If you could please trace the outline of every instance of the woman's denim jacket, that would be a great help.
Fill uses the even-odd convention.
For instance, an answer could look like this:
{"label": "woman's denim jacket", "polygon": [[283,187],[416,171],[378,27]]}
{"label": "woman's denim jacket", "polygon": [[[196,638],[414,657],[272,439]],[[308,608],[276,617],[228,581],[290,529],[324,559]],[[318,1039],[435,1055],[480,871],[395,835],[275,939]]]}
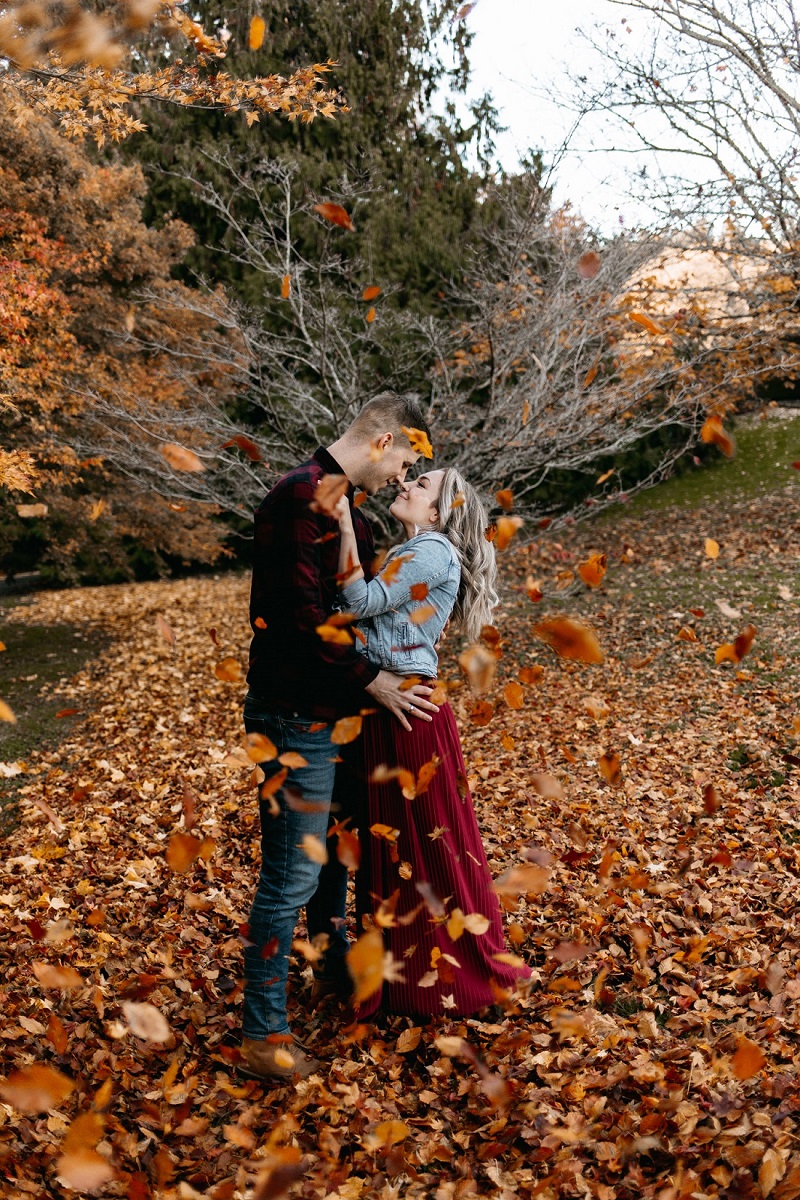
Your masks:
{"label": "woman's denim jacket", "polygon": [[[415,674],[435,679],[438,668],[438,657],[435,648],[455,603],[460,583],[460,564],[454,547],[442,534],[426,530],[392,551],[380,575],[368,583],[362,578],[343,587],[341,593],[347,610],[358,617],[357,627],[365,637],[364,645],[357,639],[358,648],[372,662],[387,670],[404,675]],[[430,607],[436,611],[417,625],[411,619],[412,613]],[[421,583],[428,587],[423,599],[413,599],[411,588]],[[398,558],[403,560],[396,574],[390,570],[388,583],[384,573]]]}

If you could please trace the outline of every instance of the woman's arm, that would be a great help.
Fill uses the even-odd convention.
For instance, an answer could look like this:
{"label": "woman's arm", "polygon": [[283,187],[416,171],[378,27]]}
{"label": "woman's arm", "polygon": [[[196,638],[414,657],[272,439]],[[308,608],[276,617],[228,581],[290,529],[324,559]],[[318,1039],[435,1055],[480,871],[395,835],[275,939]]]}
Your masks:
{"label": "woman's arm", "polygon": [[381,573],[367,584],[361,572],[340,585],[344,600],[349,610],[360,618],[377,616],[388,611],[396,611],[411,605],[415,599],[411,589],[423,582],[430,591],[448,576],[451,563],[451,555],[447,546],[437,538],[416,543],[414,550],[405,554],[401,553],[391,557]]}
{"label": "woman's arm", "polygon": [[347,496],[342,496],[339,501],[334,511],[339,522],[340,532],[340,545],[338,571],[339,586],[349,584],[355,581],[364,579],[363,569],[359,560],[357,543],[353,525],[350,504]]}

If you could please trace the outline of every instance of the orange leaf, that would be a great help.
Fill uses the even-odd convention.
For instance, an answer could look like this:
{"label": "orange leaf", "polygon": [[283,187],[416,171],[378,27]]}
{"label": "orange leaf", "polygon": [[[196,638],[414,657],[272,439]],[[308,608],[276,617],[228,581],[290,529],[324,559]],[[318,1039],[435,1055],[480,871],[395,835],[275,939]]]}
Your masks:
{"label": "orange leaf", "polygon": [[327,643],[349,646],[354,644],[354,636],[349,630],[339,625],[334,625],[329,621],[324,624],[317,626],[316,631],[321,640]]}
{"label": "orange leaf", "polygon": [[201,472],[205,470],[203,463],[193,451],[179,445],[170,443],[160,447],[161,454],[173,469],[185,472]]}
{"label": "orange leaf", "polygon": [[588,371],[583,381],[582,389],[586,389],[591,386],[599,371],[599,363],[595,363]]}
{"label": "orange leaf", "polygon": [[605,657],[593,630],[581,621],[573,618],[556,616],[542,621],[533,626],[533,633],[556,651],[559,656],[589,664],[601,664]]}
{"label": "orange leaf", "polygon": [[79,710],[73,707],[74,708],[67,708],[59,710],[55,715],[56,719],[63,719],[77,714]]}
{"label": "orange leaf", "polygon": [[715,414],[711,414],[705,421],[700,432],[701,439],[705,444],[715,444],[726,457],[733,457],[736,449],[735,440],[724,428],[721,418]]}
{"label": "orange leaf", "polygon": [[590,556],[585,562],[578,565],[577,570],[580,577],[585,584],[591,588],[597,587],[602,581],[607,569],[607,558],[606,554],[596,553]]}
{"label": "orange leaf", "polygon": [[678,639],[693,642],[697,642],[697,637],[695,631],[690,627],[682,626],[679,630],[677,635]]}
{"label": "orange leaf", "polygon": [[326,847],[320,839],[314,835],[307,833],[302,836],[300,847],[305,855],[313,862],[320,865],[324,865],[328,860],[328,856]]}
{"label": "orange leaf", "polygon": [[300,754],[294,751],[286,751],[280,755],[278,760],[281,765],[293,770],[300,769],[308,765],[308,761]]}
{"label": "orange leaf", "polygon": [[470,719],[478,726],[486,726],[491,720],[494,715],[494,710],[491,704],[486,701],[479,701],[470,715]]}
{"label": "orange leaf", "polygon": [[497,660],[495,655],[483,645],[477,643],[470,646],[459,655],[458,660],[459,665],[466,676],[473,692],[479,694],[489,687],[494,677],[497,667]]}
{"label": "orange leaf", "polygon": [[266,29],[266,25],[264,19],[259,16],[254,16],[251,21],[249,29],[248,43],[250,51],[256,51],[260,49],[263,43]]}
{"label": "orange leaf", "polygon": [[734,642],[734,649],[739,661],[748,653],[756,636],[757,630],[752,624],[748,624],[742,632],[737,637]]}
{"label": "orange leaf", "polygon": [[600,255],[595,251],[591,250],[584,253],[579,259],[577,263],[577,271],[580,277],[587,280],[591,279],[599,272],[601,265],[601,260]]}
{"label": "orange leaf", "polygon": [[73,968],[69,966],[64,966],[35,961],[31,964],[33,972],[37,980],[43,988],[51,988],[63,990],[70,990],[84,985],[86,980]]}
{"label": "orange leaf", "polygon": [[611,786],[616,787],[620,786],[621,780],[621,773],[619,756],[615,753],[606,752],[598,759],[598,767],[601,775]]}
{"label": "orange leaf", "polygon": [[277,748],[269,738],[256,732],[246,734],[244,741],[244,748],[248,757],[252,762],[257,763],[274,760],[277,756]]}
{"label": "orange leaf", "polygon": [[17,719],[11,708],[6,702],[0,699],[0,720],[13,724],[16,724]]}
{"label": "orange leaf", "polygon": [[422,601],[427,597],[428,591],[428,586],[424,581],[410,586],[410,592],[411,598],[417,601]]}
{"label": "orange leaf", "polygon": [[393,582],[400,572],[403,565],[414,557],[413,553],[402,555],[395,555],[389,560],[380,572],[380,576],[383,582],[389,585]]}
{"label": "orange leaf", "polygon": [[375,767],[370,777],[373,782],[382,783],[397,779],[404,796],[409,799],[413,799],[416,794],[416,783],[413,773],[402,767],[390,768],[383,763]]}
{"label": "orange leaf", "polygon": [[549,869],[533,864],[524,864],[513,867],[506,871],[493,882],[493,890],[500,895],[540,895],[548,889],[552,873]]}
{"label": "orange leaf", "polygon": [[81,1194],[96,1192],[106,1184],[116,1178],[116,1171],[109,1161],[95,1149],[89,1146],[77,1147],[60,1155],[55,1163],[55,1171],[59,1181],[71,1189]]}
{"label": "orange leaf", "polygon": [[355,740],[361,733],[363,722],[362,716],[351,716],[340,719],[336,722],[331,733],[331,742],[336,745],[342,745],[347,744]]}
{"label": "orange leaf", "polygon": [[739,660],[733,645],[727,643],[719,646],[715,652],[715,663],[718,665],[725,661],[730,661],[735,664],[738,664]]}
{"label": "orange leaf", "polygon": [[[283,786],[288,774],[288,768],[284,767],[268,777],[261,786],[259,792],[260,798],[266,800],[273,796]],[[316,810],[316,805],[313,809]]]}
{"label": "orange leaf", "polygon": [[260,451],[256,444],[250,439],[243,435],[238,434],[223,444],[221,448],[228,448],[235,446],[243,452],[251,462],[258,462],[262,461],[262,456]]}
{"label": "orange leaf", "polygon": [[409,622],[415,625],[422,625],[437,615],[438,611],[434,605],[430,604],[424,604],[410,612],[408,616]]}
{"label": "orange leaf", "polygon": [[163,639],[170,647],[174,649],[176,642],[175,634],[171,627],[161,613],[156,613],[156,625],[158,632]]}
{"label": "orange leaf", "polygon": [[348,491],[349,483],[347,476],[336,474],[323,474],[317,486],[314,497],[309,506],[312,512],[318,512],[330,517],[334,517],[336,507],[339,501]]}
{"label": "orange leaf", "polygon": [[381,293],[381,286],[372,285],[365,288],[362,293],[361,299],[368,302],[377,298]]}
{"label": "orange leaf", "polygon": [[35,1064],[12,1072],[0,1086],[0,1096],[19,1111],[25,1113],[35,1113],[44,1112],[62,1103],[74,1091],[74,1084],[69,1078],[53,1068],[42,1064]]}
{"label": "orange leaf", "polygon": [[434,754],[431,759],[420,767],[417,778],[415,791],[416,795],[424,794],[428,789],[441,761],[438,755]]}
{"label": "orange leaf", "polygon": [[215,676],[222,681],[236,683],[240,682],[244,679],[244,674],[240,664],[236,658],[229,656],[222,659],[215,665],[214,672]]}
{"label": "orange leaf", "polygon": [[665,329],[645,314],[637,312],[633,312],[629,314],[630,320],[638,324],[651,333],[656,335],[665,333]]}
{"label": "orange leaf", "polygon": [[291,276],[287,274],[282,277],[281,288],[281,299],[289,299],[291,292]]}
{"label": "orange leaf", "polygon": [[518,530],[524,523],[521,517],[515,516],[511,517],[507,516],[500,516],[496,522],[496,536],[494,539],[498,552],[504,550],[508,545]]}
{"label": "orange leaf", "polygon": [[348,230],[354,233],[355,227],[350,216],[344,208],[337,204],[329,202],[323,202],[313,206],[314,211],[331,223]]}
{"label": "orange leaf", "polygon": [[362,935],[350,948],[347,954],[347,964],[354,986],[354,1003],[360,1003],[372,996],[382,986],[384,951],[383,936],[378,928],[372,928]]}
{"label": "orange leaf", "polygon": [[703,790],[703,808],[707,815],[712,816],[719,810],[721,803],[716,789],[713,784],[707,784]]}
{"label": "orange leaf", "polygon": [[166,853],[166,859],[170,869],[179,874],[186,873],[198,857],[200,853],[201,843],[199,839],[190,834],[175,833],[170,839]]}
{"label": "orange leaf", "polygon": [[522,709],[524,703],[524,695],[523,690],[520,684],[515,682],[510,682],[503,688],[503,696],[509,708],[516,710]]}
{"label": "orange leaf", "polygon": [[597,478],[596,483],[598,485],[603,483],[607,481],[615,472],[615,468],[612,468],[607,471],[603,473]]}
{"label": "orange leaf", "polygon": [[750,1078],[757,1074],[766,1064],[767,1060],[759,1045],[746,1037],[742,1037],[732,1058],[731,1065],[734,1076],[741,1080]]}
{"label": "orange leaf", "polygon": [[522,668],[519,673],[519,679],[524,684],[529,685],[540,681],[544,673],[544,667],[535,664],[534,666]]}
{"label": "orange leaf", "polygon": [[58,1054],[63,1055],[67,1049],[68,1039],[65,1027],[56,1013],[51,1012],[48,1022],[46,1036],[51,1043]]}
{"label": "orange leaf", "polygon": [[336,851],[339,862],[346,867],[348,871],[357,871],[360,865],[361,853],[361,845],[358,837],[350,831],[342,828],[338,830]]}
{"label": "orange leaf", "polygon": [[406,434],[412,449],[416,453],[420,454],[427,459],[432,459],[433,455],[433,449],[427,434],[423,431],[412,427],[401,426],[402,432]]}
{"label": "orange leaf", "polygon": [[376,310],[374,307],[370,307],[366,314],[366,322],[371,324],[375,321],[376,317]]}
{"label": "orange leaf", "polygon": [[506,488],[496,492],[496,501],[505,512],[509,512],[513,506],[513,494],[511,490]]}
{"label": "orange leaf", "polygon": [[713,560],[717,559],[719,555],[720,549],[718,542],[710,537],[705,539],[704,547],[705,555],[709,558]]}

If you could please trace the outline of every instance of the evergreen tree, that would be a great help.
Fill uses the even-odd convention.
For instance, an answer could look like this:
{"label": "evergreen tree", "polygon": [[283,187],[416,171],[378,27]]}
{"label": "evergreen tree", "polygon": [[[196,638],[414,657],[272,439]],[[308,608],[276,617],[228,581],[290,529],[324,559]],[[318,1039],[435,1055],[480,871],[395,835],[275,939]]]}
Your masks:
{"label": "evergreen tree", "polygon": [[[496,116],[487,96],[474,103],[469,125],[458,117],[452,94],[466,95],[469,83],[469,31],[457,16],[460,0],[267,0],[257,8],[267,27],[261,50],[248,50],[248,33],[256,8],[249,0],[230,5],[219,0],[201,0],[193,14],[208,30],[230,32],[226,68],[241,76],[289,72],[297,63],[337,61],[331,77],[344,93],[351,110],[331,121],[245,123],[216,112],[181,110],[152,114],[148,133],[131,140],[123,150],[152,168],[147,213],[152,221],[174,212],[191,225],[199,238],[187,265],[209,279],[232,284],[246,300],[258,306],[260,281],[243,265],[218,252],[231,245],[227,229],[197,199],[183,172],[201,177],[225,192],[225,171],[207,155],[228,157],[239,172],[270,157],[297,161],[308,199],[344,201],[362,195],[347,251],[369,263],[377,284],[400,285],[399,301],[428,310],[451,278],[460,273],[463,252],[482,220],[480,193],[489,171]],[[301,249],[313,256],[313,240]]]}

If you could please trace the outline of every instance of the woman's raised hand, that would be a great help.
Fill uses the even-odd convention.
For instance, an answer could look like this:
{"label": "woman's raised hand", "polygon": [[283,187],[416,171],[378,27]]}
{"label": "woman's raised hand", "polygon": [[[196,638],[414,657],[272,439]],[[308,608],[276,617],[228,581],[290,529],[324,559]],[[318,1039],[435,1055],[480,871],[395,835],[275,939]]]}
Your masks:
{"label": "woman's raised hand", "polygon": [[341,529],[346,530],[352,529],[352,515],[348,496],[342,495],[334,508],[334,515],[338,521]]}

